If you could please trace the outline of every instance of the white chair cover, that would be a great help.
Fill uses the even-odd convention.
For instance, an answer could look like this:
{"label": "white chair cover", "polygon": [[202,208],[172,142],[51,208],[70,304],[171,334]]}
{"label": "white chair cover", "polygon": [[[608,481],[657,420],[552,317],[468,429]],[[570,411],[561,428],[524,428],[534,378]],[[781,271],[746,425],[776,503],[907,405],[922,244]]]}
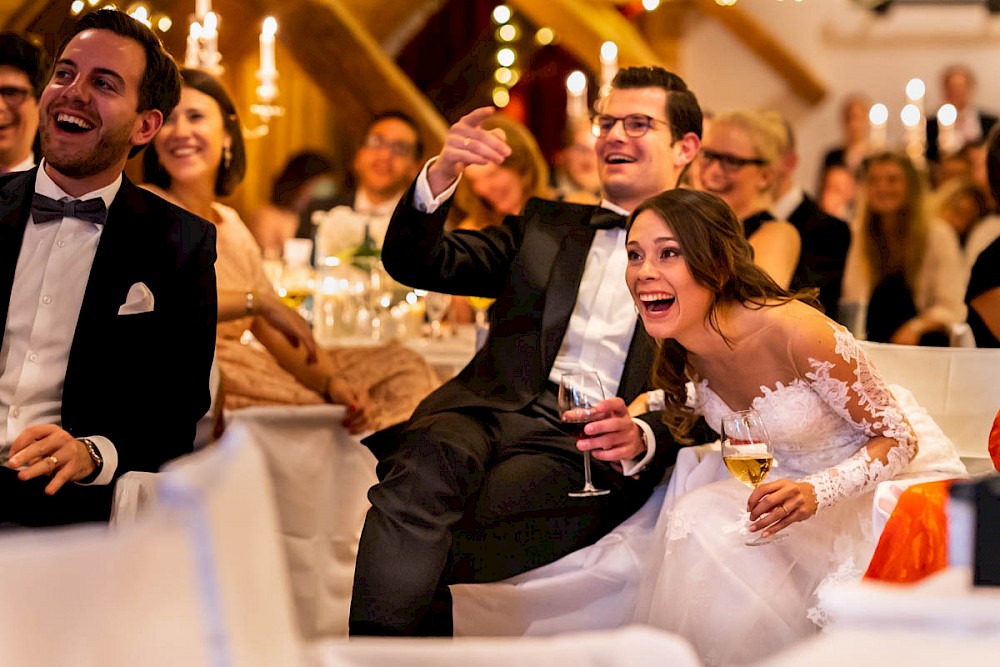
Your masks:
{"label": "white chair cover", "polygon": [[242,436],[263,454],[274,490],[282,539],[290,574],[300,633],[306,639],[346,635],[357,547],[368,506],[367,491],[375,482],[375,458],[360,441],[360,436],[352,436],[341,425],[345,412],[342,406],[323,405],[288,407],[253,407],[230,412],[228,418],[229,428],[239,427]]}
{"label": "white chair cover", "polygon": [[315,667],[441,667],[549,667],[561,665],[567,667],[699,667],[700,663],[690,645],[679,637],[647,627],[631,627],[614,631],[568,634],[550,638],[504,639],[360,639],[349,641],[326,641],[309,646],[309,665]]}
{"label": "white chair cover", "polygon": [[153,504],[141,519],[113,530],[95,525],[45,531],[26,531],[0,537],[0,566],[9,574],[0,611],[0,640],[3,646],[3,665],[197,665],[301,665],[302,648],[295,631],[267,474],[258,452],[241,444],[238,432],[217,445],[176,461],[161,476],[161,504]]}
{"label": "white chair cover", "polygon": [[982,348],[907,346],[868,342],[859,342],[886,381],[909,389],[920,404],[955,444],[970,473],[981,473],[991,468],[987,448],[989,431],[1000,406],[1000,349]]}

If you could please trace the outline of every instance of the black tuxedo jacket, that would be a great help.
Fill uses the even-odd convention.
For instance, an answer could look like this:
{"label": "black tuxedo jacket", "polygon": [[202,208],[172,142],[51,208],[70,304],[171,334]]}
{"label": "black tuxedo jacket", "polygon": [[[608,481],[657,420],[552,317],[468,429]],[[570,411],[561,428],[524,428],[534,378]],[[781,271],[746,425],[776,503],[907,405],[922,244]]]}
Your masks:
{"label": "black tuxedo jacket", "polygon": [[[109,210],[87,285],[72,343],[63,389],[60,425],[75,437],[106,436],[115,444],[119,458],[116,476],[132,470],[155,471],[166,461],[192,450],[197,420],[210,408],[209,376],[214,350],[217,315],[215,229],[211,224],[124,180]],[[0,469],[4,497],[18,493],[29,523],[49,524],[108,519],[113,486],[84,486],[68,483],[51,498],[40,492],[44,484],[22,483]],[[14,274],[33,195],[36,169],[0,177],[0,321],[6,322]],[[117,314],[133,284],[143,282],[155,296],[153,312],[129,315]],[[0,502],[0,518],[6,510]]]}
{"label": "black tuxedo jacket", "polygon": [[[433,291],[495,298],[490,335],[483,347],[460,373],[427,397],[416,409],[414,416],[473,406],[511,412],[525,406],[542,394],[568,325],[595,230],[588,222],[598,207],[531,199],[522,216],[508,216],[502,225],[478,231],[461,230],[443,232],[450,205],[446,203],[430,215],[418,211],[413,204],[413,186],[396,207],[382,250],[382,261],[391,275],[402,284]],[[622,372],[618,395],[628,403],[649,387],[655,344],[638,321]],[[668,431],[655,413],[644,418],[653,427],[658,443],[653,464],[661,470],[677,456]],[[370,438],[373,444],[379,441],[378,433]]]}
{"label": "black tuxedo jacket", "polygon": [[845,221],[821,211],[813,199],[805,195],[802,202],[789,216],[789,222],[799,230],[801,241],[801,254],[792,282],[792,288],[819,287],[819,298],[827,315],[836,319],[841,292],[843,273],[851,237],[849,225]]}
{"label": "black tuxedo jacket", "polygon": [[[938,162],[941,157],[938,142],[939,133],[940,131],[936,117],[928,117],[926,121],[926,139],[925,154],[927,159],[933,162]],[[985,139],[993,126],[998,120],[998,116],[987,112],[979,111],[978,115],[982,131],[981,136]]]}

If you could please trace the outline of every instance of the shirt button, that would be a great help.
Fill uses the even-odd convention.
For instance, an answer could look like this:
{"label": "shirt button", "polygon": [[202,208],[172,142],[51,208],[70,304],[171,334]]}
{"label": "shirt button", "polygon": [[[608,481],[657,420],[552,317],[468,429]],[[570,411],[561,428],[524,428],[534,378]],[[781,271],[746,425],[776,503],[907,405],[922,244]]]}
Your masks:
{"label": "shirt button", "polygon": [[46,295],[42,297],[42,302],[45,304],[50,304],[52,300],[51,296],[47,295]]}
{"label": "shirt button", "polygon": [[31,353],[28,357],[29,361],[33,362],[37,362],[38,355],[35,353]]}
{"label": "shirt button", "polygon": [[63,240],[61,240],[57,242],[57,246],[60,248],[62,248],[66,246],[66,242]]}

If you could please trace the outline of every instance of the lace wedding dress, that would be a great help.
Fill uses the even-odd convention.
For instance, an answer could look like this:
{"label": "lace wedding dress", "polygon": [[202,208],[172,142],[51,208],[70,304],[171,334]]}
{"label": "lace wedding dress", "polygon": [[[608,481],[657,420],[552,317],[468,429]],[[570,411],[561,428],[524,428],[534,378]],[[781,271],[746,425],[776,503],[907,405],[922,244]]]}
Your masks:
{"label": "lace wedding dress", "polygon": [[[736,384],[748,377],[770,377],[770,387],[760,385],[750,406],[761,412],[774,448],[776,466],[765,482],[784,477],[813,483],[820,506],[815,516],[784,529],[785,539],[767,546],[746,546],[749,490],[730,476],[717,451],[702,460],[687,480],[673,479],[670,484],[702,484],[683,493],[661,515],[656,531],[662,543],[646,580],[650,582],[640,603],[638,621],[679,634],[693,643],[705,665],[741,664],[760,659],[815,632],[825,622],[816,591],[827,581],[860,580],[873,552],[872,497],[876,484],[882,480],[938,472],[943,476],[965,476],[965,471],[951,442],[905,389],[887,386],[869,364],[852,335],[831,323],[830,358],[808,358],[808,370],[796,372],[794,362],[775,364],[763,331],[756,342],[737,352],[741,372]],[[688,385],[694,406],[718,432],[722,415],[748,405],[727,405],[706,379]],[[877,434],[897,440],[884,459],[869,458],[863,446]]]}

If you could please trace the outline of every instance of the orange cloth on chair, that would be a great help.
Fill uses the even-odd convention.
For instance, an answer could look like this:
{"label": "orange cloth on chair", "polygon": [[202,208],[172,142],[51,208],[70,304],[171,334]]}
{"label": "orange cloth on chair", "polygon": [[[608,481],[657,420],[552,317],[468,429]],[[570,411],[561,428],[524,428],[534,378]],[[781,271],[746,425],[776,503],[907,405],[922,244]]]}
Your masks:
{"label": "orange cloth on chair", "polygon": [[995,468],[1000,472],[1000,411],[997,412],[988,440],[988,449]]}
{"label": "orange cloth on chair", "polygon": [[947,548],[948,544],[947,511],[951,479],[912,485],[903,492],[886,524],[864,578],[866,579],[900,583],[916,581],[947,567]]}

